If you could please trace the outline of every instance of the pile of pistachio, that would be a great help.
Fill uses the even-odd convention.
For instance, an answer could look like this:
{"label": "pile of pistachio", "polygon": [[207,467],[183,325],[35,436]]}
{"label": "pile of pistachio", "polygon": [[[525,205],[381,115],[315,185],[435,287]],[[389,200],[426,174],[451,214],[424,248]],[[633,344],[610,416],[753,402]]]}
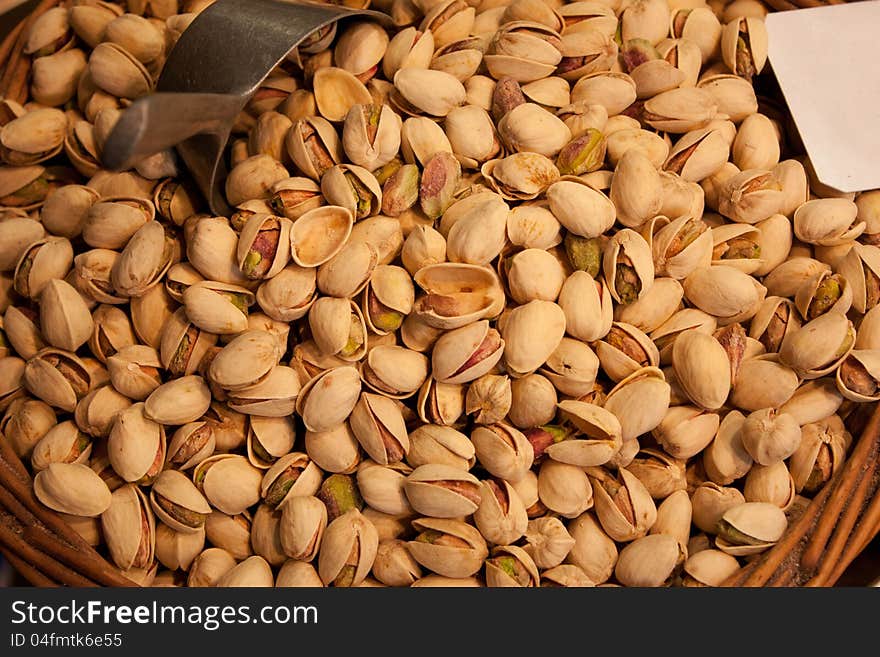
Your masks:
{"label": "pile of pistachio", "polygon": [[151,89],[174,42],[209,1],[76,0],[44,13],[31,27],[25,50],[33,59],[28,104],[0,103],[1,430],[35,474],[35,493],[134,580],[145,585],[236,586],[470,586],[717,585],[779,540],[792,518],[844,463],[852,439],[843,422],[856,403],[880,400],[880,193],[840,194],[819,184],[805,158],[785,159],[784,114],[761,110],[751,80],[766,64],[765,8],[755,0],[587,0],[374,0],[397,27],[356,19],[312,34],[262,85],[236,123],[226,190],[231,217],[208,214],[172,152],[159,153],[122,174],[101,169],[101,146],[126,105]]}

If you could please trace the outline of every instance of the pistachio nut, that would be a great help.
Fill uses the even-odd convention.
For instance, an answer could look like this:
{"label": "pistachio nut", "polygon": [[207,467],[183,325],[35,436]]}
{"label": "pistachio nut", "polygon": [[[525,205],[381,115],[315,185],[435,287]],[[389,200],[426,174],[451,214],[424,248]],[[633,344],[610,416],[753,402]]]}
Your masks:
{"label": "pistachio nut", "polygon": [[291,558],[307,562],[313,561],[318,554],[323,536],[328,524],[327,509],[323,502],[313,496],[303,495],[292,497],[282,508],[280,531],[280,539],[285,554]]}
{"label": "pistachio nut", "polygon": [[112,502],[112,495],[103,480],[87,466],[79,463],[51,463],[46,469],[37,473],[34,479],[34,491],[37,497],[43,504],[56,511],[73,515],[91,517],[98,517],[109,508]]}
{"label": "pistachio nut", "polygon": [[375,527],[358,510],[354,509],[333,520],[326,528],[318,558],[318,571],[325,585],[344,586],[356,586],[362,582],[370,570],[375,559],[378,546],[378,537]]}
{"label": "pistachio nut", "polygon": [[133,484],[128,484],[112,492],[110,506],[100,516],[102,533],[114,563],[123,570],[149,567],[154,558],[156,531],[154,515],[146,498],[139,488]]}
{"label": "pistachio nut", "polygon": [[407,542],[410,553],[419,564],[443,577],[456,578],[470,577],[479,570],[488,554],[488,549],[485,541],[477,529],[459,520],[432,518],[420,518],[412,522],[413,527],[418,533],[414,540]]}
{"label": "pistachio nut", "polygon": [[252,466],[244,456],[232,454],[217,454],[202,461],[193,469],[192,478],[195,485],[212,507],[227,515],[236,516],[261,500],[261,482],[263,478],[262,471]]}

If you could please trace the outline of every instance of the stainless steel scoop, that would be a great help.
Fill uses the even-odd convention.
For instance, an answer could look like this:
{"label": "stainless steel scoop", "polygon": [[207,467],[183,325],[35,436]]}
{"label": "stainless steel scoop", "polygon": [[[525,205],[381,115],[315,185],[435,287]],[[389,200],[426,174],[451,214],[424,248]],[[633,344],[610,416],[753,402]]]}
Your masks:
{"label": "stainless steel scoop", "polygon": [[223,192],[227,172],[224,151],[236,118],[270,72],[304,39],[314,31],[338,20],[354,16],[367,16],[384,24],[391,22],[387,15],[371,11],[351,9],[338,5],[280,2],[273,0],[218,0],[199,15],[182,35],[170,54],[153,93],[138,99],[124,112],[106,141],[102,155],[104,166],[112,170],[128,169],[145,157],[174,146],[214,212],[221,215],[230,213]]}

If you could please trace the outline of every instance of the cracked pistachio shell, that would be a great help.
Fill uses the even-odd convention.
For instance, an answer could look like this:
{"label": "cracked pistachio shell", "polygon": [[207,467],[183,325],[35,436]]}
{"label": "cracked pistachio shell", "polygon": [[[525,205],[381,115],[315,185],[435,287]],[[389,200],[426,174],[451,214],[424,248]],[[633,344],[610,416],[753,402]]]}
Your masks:
{"label": "cracked pistachio shell", "polygon": [[97,44],[88,59],[88,71],[95,85],[102,90],[111,95],[121,98],[133,99],[146,94],[152,89],[152,82],[150,73],[133,55],[120,45],[109,42]]}
{"label": "cracked pistachio shell", "polygon": [[205,355],[215,344],[218,336],[200,330],[188,320],[185,309],[181,307],[170,317],[162,331],[159,347],[160,351],[161,363],[172,375],[188,375],[194,373]]}
{"label": "cracked pistachio shell", "polygon": [[843,396],[850,401],[861,402],[876,401],[880,396],[877,390],[878,376],[880,376],[880,350],[853,350],[841,364],[838,368],[835,377],[838,389]]}
{"label": "cracked pistachio shell", "polygon": [[349,416],[360,396],[361,386],[359,374],[354,367],[344,366],[329,369],[314,377],[304,385],[297,400],[297,413],[301,416],[306,427],[310,431],[320,432],[330,430],[343,423]]}
{"label": "cracked pistachio shell", "polygon": [[321,485],[322,472],[309,458],[306,454],[299,452],[292,452],[281,457],[263,474],[260,486],[260,493],[263,500],[274,509],[281,509],[293,498],[302,495],[316,495]]}
{"label": "cracked pistachio shell", "polygon": [[768,54],[768,35],[763,19],[756,16],[742,16],[728,22],[724,27],[720,36],[720,45],[723,61],[732,72],[748,79],[760,73],[766,62]]}
{"label": "cracked pistachio shell", "polygon": [[615,313],[617,321],[629,324],[646,333],[656,330],[674,315],[680,308],[684,293],[682,285],[673,278],[655,278],[653,285],[641,298],[632,303],[616,308]]}
{"label": "cracked pistachio shell", "polygon": [[208,374],[211,381],[225,390],[235,391],[255,385],[263,381],[277,364],[280,356],[278,341],[272,334],[261,330],[248,330],[238,335],[221,350],[211,363]]}
{"label": "cracked pistachio shell", "polygon": [[416,226],[407,237],[402,248],[401,257],[403,264],[411,276],[415,276],[423,267],[446,262],[446,241],[442,234],[430,226]]}
{"label": "cracked pistachio shell", "polygon": [[594,505],[594,492],[589,479],[582,468],[548,459],[540,467],[537,480],[538,494],[541,503],[552,511],[566,518],[575,518]]}
{"label": "cracked pistachio shell", "polygon": [[771,408],[766,408],[754,412],[747,416],[740,433],[743,446],[756,462],[761,465],[769,466],[788,458],[797,450],[801,439],[801,431],[795,419],[787,413]]}
{"label": "cracked pistachio shell", "polygon": [[285,142],[288,153],[298,169],[306,176],[314,180],[319,180],[325,171],[342,160],[342,147],[339,136],[333,126],[325,119],[319,116],[307,116],[297,121],[288,132]]}
{"label": "cracked pistachio shell", "polygon": [[277,275],[261,284],[256,293],[256,300],[262,310],[270,317],[278,321],[289,322],[299,319],[306,315],[317,297],[316,286],[316,269],[311,267],[302,267],[292,263],[286,267]]}
{"label": "cracked pistachio shell", "polygon": [[788,259],[792,244],[792,228],[791,223],[785,215],[775,214],[765,220],[756,224],[758,231],[756,242],[760,249],[762,264],[752,273],[756,276],[765,276]]}
{"label": "cracked pistachio shell", "polygon": [[260,488],[263,477],[262,471],[252,466],[244,456],[229,454],[220,454],[205,459],[195,468],[192,475],[193,481],[212,507],[225,514],[233,516],[244,512],[260,500]]}
{"label": "cracked pistachio shell", "polygon": [[801,429],[802,436],[799,448],[789,459],[789,467],[795,486],[795,490],[799,493],[803,491],[814,492],[820,489],[840,468],[845,463],[847,446],[851,437],[846,430],[839,416],[833,415],[823,420],[804,425]]}
{"label": "cracked pistachio shell", "polygon": [[433,35],[430,30],[421,31],[415,27],[411,26],[405,28],[398,32],[391,38],[382,61],[382,66],[386,79],[393,79],[395,73],[402,68],[410,67],[419,68],[428,68],[435,49]]}
{"label": "cracked pistachio shell", "polygon": [[388,164],[395,156],[400,146],[402,122],[399,116],[387,105],[369,105],[353,105],[345,119],[342,135],[342,143],[346,154],[351,162],[370,171],[374,171]]}
{"label": "cracked pistachio shell", "polygon": [[645,333],[633,326],[622,322],[614,322],[610,331],[596,345],[596,351],[603,370],[615,383],[625,378],[635,371],[646,366],[658,366],[660,358],[659,353],[653,342]]}
{"label": "cracked pistachio shell", "polygon": [[650,246],[640,234],[630,229],[623,229],[614,234],[606,245],[603,256],[603,271],[606,285],[613,299],[621,303],[632,303],[649,291],[654,281],[654,266]]}
{"label": "cracked pistachio shell", "polygon": [[819,272],[801,285],[796,293],[794,302],[797,309],[805,319],[810,320],[821,314],[828,312],[835,312],[846,314],[849,310],[853,300],[852,288],[847,280],[839,274],[832,275],[830,271],[825,270]]}
{"label": "cracked pistachio shell", "polygon": [[629,228],[637,228],[660,212],[663,200],[661,177],[649,158],[637,149],[630,149],[624,153],[616,165],[612,180],[610,197],[616,209],[618,221]]}
{"label": "cracked pistachio shell", "polygon": [[646,156],[656,168],[662,167],[668,156],[670,147],[659,135],[636,126],[632,128],[623,128],[610,132],[606,126],[606,147],[608,163],[615,168],[626,153],[631,150],[637,150]]}
{"label": "cracked pistachio shell", "polygon": [[17,262],[30,245],[44,238],[46,232],[42,223],[27,216],[16,216],[3,219],[0,223],[1,228],[0,233],[0,270],[5,272],[13,270]]}
{"label": "cracked pistachio shell", "polygon": [[741,123],[744,119],[758,111],[758,104],[754,89],[751,83],[745,79],[736,75],[720,74],[716,75],[702,76],[697,86],[697,90],[708,91],[717,104],[717,113],[727,115],[728,119],[737,124]]}
{"label": "cracked pistachio shell", "polygon": [[213,511],[208,517],[205,525],[206,535],[211,544],[226,551],[237,560],[243,560],[252,555],[253,551],[251,545],[251,517],[249,511],[234,517],[217,511]]}
{"label": "cracked pistachio shell", "polygon": [[132,236],[115,262],[111,271],[111,281],[116,291],[122,296],[135,297],[142,296],[152,287],[158,284],[174,260],[179,258],[177,243],[165,233],[165,228],[157,221],[150,221],[145,224]]}
{"label": "cracked pistachio shell", "polygon": [[372,98],[368,90],[360,80],[350,72],[341,68],[326,65],[315,72],[312,82],[317,110],[327,121],[342,122],[352,107],[358,104],[369,104]]}
{"label": "cracked pistachio shell", "polygon": [[373,524],[356,509],[352,509],[330,523],[324,533],[318,559],[318,571],[324,584],[329,586],[332,582],[335,586],[356,586],[363,582],[373,565],[378,547],[378,534]]}
{"label": "cracked pistachio shell", "polygon": [[553,444],[545,449],[545,453],[553,460],[581,467],[602,465],[608,462],[619,450],[622,444],[620,422],[612,413],[601,407],[590,403],[572,400],[564,400],[557,405],[560,417],[570,423],[576,430],[576,434],[570,438]]}
{"label": "cracked pistachio shell", "polygon": [[89,438],[82,434],[75,423],[69,420],[57,424],[48,430],[34,447],[31,459],[31,465],[34,471],[43,470],[51,463],[55,462],[70,463],[87,463],[92,450],[92,444]]}
{"label": "cracked pistachio shell", "polygon": [[399,403],[385,396],[363,392],[352,410],[349,420],[352,431],[363,449],[376,462],[381,465],[398,462],[405,457],[409,447],[409,440],[403,415]]}
{"label": "cracked pistachio shell", "polygon": [[613,307],[611,294],[608,287],[604,282],[595,280],[585,271],[574,271],[565,281],[559,294],[558,303],[565,315],[567,333],[577,339],[587,342],[593,342],[605,336],[611,328],[613,320]]}
{"label": "cracked pistachio shell", "polygon": [[568,524],[568,531],[575,540],[575,543],[566,559],[567,563],[577,566],[596,584],[606,582],[612,575],[618,556],[618,550],[614,542],[605,532],[597,521],[593,513],[589,512],[583,514]]}
{"label": "cracked pistachio shell", "polygon": [[[801,286],[815,275],[823,271],[830,271],[830,267],[824,263],[809,257],[796,255],[790,257],[775,268],[763,279],[769,294],[782,297],[794,297]],[[844,269],[842,261],[838,267],[841,274],[854,287],[853,300],[854,305],[858,310],[858,291],[855,289],[859,281],[853,279]]]}
{"label": "cracked pistachio shell", "polygon": [[[291,221],[296,219],[306,212],[313,209],[324,205],[324,199],[320,193],[320,187],[310,178],[296,176],[279,181],[273,185],[271,197],[267,203],[274,215],[282,215]],[[259,214],[266,208],[262,207],[252,208]],[[244,204],[238,207],[244,209]]]}
{"label": "cracked pistachio shell", "polygon": [[808,322],[795,332],[787,334],[782,343],[779,353],[780,361],[791,368],[803,379],[814,379],[832,372],[846,357],[853,348],[855,339],[855,331],[852,324],[845,315],[835,312],[829,312]]}
{"label": "cracked pistachio shell", "polygon": [[639,479],[625,468],[619,468],[617,477],[613,478],[610,474],[603,471],[602,478],[591,478],[593,484],[595,511],[604,531],[613,539],[620,542],[627,542],[645,536],[657,519],[657,509],[648,491]]}
{"label": "cracked pistachio shell", "polygon": [[514,153],[503,158],[490,160],[482,165],[480,170],[488,186],[499,194],[506,200],[533,200],[560,179],[559,170],[549,158],[536,153]]}
{"label": "cracked pistachio shell", "polygon": [[709,481],[698,486],[692,494],[693,520],[695,526],[702,531],[715,535],[718,522],[727,510],[745,502],[743,495],[738,489],[730,487],[723,487]]}
{"label": "cracked pistachio shell", "polygon": [[636,587],[655,587],[667,585],[681,566],[685,558],[685,552],[674,537],[663,534],[654,534],[637,539],[623,548],[620,553],[615,569],[616,579],[625,586]]}
{"label": "cracked pistachio shell", "polygon": [[249,424],[247,442],[247,456],[252,465],[261,469],[268,469],[281,457],[290,452],[295,441],[295,427],[289,412],[282,417],[269,417],[251,416]]}
{"label": "cracked pistachio shell", "polygon": [[405,484],[407,476],[412,470],[404,464],[395,464],[391,466],[382,466],[370,461],[365,461],[357,469],[357,486],[365,502],[372,508],[382,513],[395,516],[410,516],[413,512],[405,493]]}
{"label": "cracked pistachio shell", "polygon": [[64,279],[70,270],[73,260],[73,253],[70,241],[65,238],[51,236],[36,241],[25,248],[17,262],[13,278],[15,291],[22,296],[32,299],[38,299],[45,287],[54,279]]}
{"label": "cracked pistachio shell", "polygon": [[753,278],[736,268],[724,265],[713,265],[695,270],[685,279],[683,285],[686,299],[699,309],[717,318],[722,325],[733,322],[743,316],[749,317],[756,312],[768,290]]}
{"label": "cracked pistachio shell", "polygon": [[749,169],[734,174],[723,183],[718,191],[718,212],[736,222],[754,224],[766,219],[782,210],[785,197],[780,184],[772,172],[759,169]]}
{"label": "cracked pistachio shell", "polygon": [[[156,529],[156,539],[155,556],[158,562],[168,570],[159,573],[150,586],[183,586],[182,582],[178,583],[177,577],[171,570],[187,571],[194,560],[205,548],[205,533],[203,529],[190,534],[175,531],[164,524],[159,524]],[[167,577],[167,584],[160,583]]]}
{"label": "cracked pistachio shell", "polygon": [[529,520],[525,536],[526,544],[523,549],[534,561],[539,568],[545,569],[559,566],[568,555],[575,544],[575,540],[569,533],[559,518],[547,516]]}
{"label": "cracked pistachio shell", "polygon": [[13,166],[28,166],[47,160],[59,153],[67,130],[67,118],[61,110],[53,108],[41,108],[32,110],[8,122],[0,128],[0,156],[6,164]]}
{"label": "cracked pistachio shell", "polygon": [[434,46],[439,48],[464,38],[473,31],[476,9],[459,0],[442,0],[426,6],[425,15],[419,27],[419,31],[426,32],[430,31],[434,36]]}
{"label": "cracked pistachio shell", "polygon": [[144,403],[136,403],[117,414],[109,435],[107,445],[109,459],[114,471],[127,482],[150,483],[163,469],[166,452],[166,439],[164,427],[146,416]]}
{"label": "cracked pistachio shell", "polygon": [[170,380],[157,387],[146,400],[144,408],[147,417],[161,424],[175,426],[179,426],[196,420],[208,410],[211,400],[211,394],[207,384],[201,376],[191,375]]}
{"label": "cracked pistachio shell", "polygon": [[96,308],[92,315],[93,328],[88,340],[89,348],[94,356],[100,361],[106,365],[106,360],[121,349],[137,343],[131,321],[126,313],[118,307],[102,304]]}
{"label": "cracked pistachio shell", "polygon": [[408,542],[407,546],[411,554],[419,564],[443,577],[452,578],[466,578],[472,576],[481,568],[488,553],[486,542],[477,529],[459,520],[432,518],[420,518],[412,522],[413,528],[420,533],[414,540]]}
{"label": "cracked pistachio shell", "polygon": [[175,531],[188,534],[199,533],[203,531],[206,518],[211,512],[211,508],[206,499],[186,475],[176,470],[164,470],[155,481],[150,492],[150,504],[157,518]]}
{"label": "cracked pistachio shell", "polygon": [[366,337],[366,325],[360,308],[351,300],[332,297],[319,297],[309,312],[309,325],[315,341],[321,352],[326,355],[335,355],[345,361],[356,361],[364,357],[367,348]]}
{"label": "cracked pistachio shell", "polygon": [[514,208],[509,212],[507,220],[507,233],[509,241],[514,245],[527,249],[549,249],[562,242],[561,225],[545,202],[539,203],[525,203]]}
{"label": "cracked pistachio shell", "polygon": [[577,235],[589,238],[597,237],[610,229],[616,219],[616,206],[607,196],[580,181],[566,180],[551,184],[547,192],[550,210],[563,227]]}
{"label": "cracked pistachio shell", "polygon": [[[663,165],[664,170],[679,174],[685,180],[691,182],[699,182],[717,173],[727,161],[730,153],[730,145],[721,128],[703,128],[685,133],[675,144],[670,151],[669,157]],[[762,168],[760,167],[739,167],[743,168]]]}
{"label": "cracked pistachio shell", "polygon": [[453,108],[466,103],[466,92],[461,82],[451,74],[436,70],[412,68],[403,68],[394,73],[393,83],[395,88],[391,102],[397,102],[398,108],[409,114],[421,114],[436,117],[445,117]]}
{"label": "cracked pistachio shell", "polygon": [[559,345],[548,358],[543,367],[539,370],[542,375],[546,377],[561,394],[577,397],[585,395],[593,390],[600,363],[599,359],[589,346],[583,342],[564,336]]}
{"label": "cracked pistachio shell", "polygon": [[100,516],[102,533],[113,561],[118,567],[124,570],[134,567],[143,568],[149,566],[153,561],[155,549],[156,531],[154,515],[146,498],[138,486],[130,483],[117,489],[112,493],[110,505]]}
{"label": "cracked pistachio shell", "polygon": [[475,448],[473,442],[464,434],[451,427],[435,424],[424,424],[413,431],[409,434],[410,448],[406,457],[406,462],[413,468],[430,464],[440,464],[466,471],[474,465],[475,459]]}
{"label": "cracked pistachio shell", "polygon": [[329,204],[345,208],[354,216],[355,220],[362,219],[368,216],[378,214],[382,206],[382,189],[374,175],[362,167],[351,164],[337,164],[325,171],[321,178],[321,190],[324,197]]}
{"label": "cracked pistachio shell", "polygon": [[532,103],[523,103],[509,111],[498,123],[498,133],[512,152],[527,152],[536,153],[549,157],[555,156],[572,137],[569,128],[556,116],[539,105]]}
{"label": "cracked pistachio shell", "polygon": [[316,267],[328,261],[339,252],[352,234],[352,228],[354,220],[352,212],[342,207],[329,205],[311,210],[300,216],[293,224],[290,234],[292,260],[301,267]]}
{"label": "cracked pistachio shell", "polygon": [[26,389],[38,398],[52,406],[68,412],[74,412],[77,403],[90,391],[93,383],[92,376],[84,362],[73,353],[51,348],[45,348],[37,353],[25,363],[22,375],[21,360],[11,357],[0,359],[13,373],[12,380],[18,382],[21,378]]}
{"label": "cracked pistachio shell", "polygon": [[529,522],[525,507],[521,499],[510,483],[504,480],[487,479],[483,481],[480,493],[481,502],[478,508],[474,513],[474,522],[484,538],[497,545],[506,545],[514,543],[526,533]]}
{"label": "cracked pistachio shell", "polygon": [[626,73],[606,71],[600,71],[580,77],[571,90],[571,103],[583,102],[589,105],[599,105],[605,108],[608,116],[618,115],[636,100],[636,82]]}
{"label": "cracked pistachio shell", "polygon": [[705,411],[692,406],[674,406],[669,408],[663,420],[653,431],[653,435],[666,452],[675,458],[686,459],[696,456],[712,441],[718,429],[720,421],[718,414]]}
{"label": "cracked pistachio shell", "polygon": [[479,480],[466,471],[442,464],[429,464],[417,467],[407,478],[405,485],[406,496],[410,504],[417,513],[434,518],[456,518],[473,514],[478,508],[481,497]]}
{"label": "cracked pistachio shell", "polygon": [[305,562],[312,562],[318,554],[323,536],[328,523],[327,509],[323,502],[316,497],[303,495],[292,497],[282,508],[280,530],[280,540],[285,554],[293,559]]}
{"label": "cracked pistachio shell", "polygon": [[719,110],[719,102],[713,94],[706,89],[695,87],[683,87],[661,93],[646,101],[643,109],[645,121],[654,129],[678,134],[684,133],[704,127],[716,114]]}
{"label": "cracked pistachio shell", "polygon": [[721,586],[724,581],[736,574],[740,567],[739,563],[735,557],[716,549],[705,549],[691,555],[684,564],[685,579],[683,583],[687,586],[707,586],[714,587]]}
{"label": "cracked pistachio shell", "polygon": [[434,378],[441,383],[466,383],[474,380],[488,372],[498,363],[505,349],[505,342],[498,331],[490,327],[488,321],[482,320],[444,333],[435,343],[432,353],[432,370]]}
{"label": "cracked pistachio shell", "polygon": [[216,438],[212,425],[204,421],[196,421],[185,424],[175,431],[167,448],[166,465],[177,468],[182,471],[190,469],[214,453],[216,445]]}
{"label": "cracked pistachio shell", "polygon": [[57,422],[55,412],[48,404],[39,400],[23,398],[18,398],[12,402],[4,413],[0,424],[0,428],[15,452],[20,458],[25,459],[29,458],[34,447],[39,441]]}
{"label": "cracked pistachio shell", "polygon": [[561,262],[551,253],[545,250],[532,248],[523,250],[511,257],[507,266],[507,284],[511,295],[516,303],[523,304],[535,299],[540,299],[546,301],[556,301],[565,279],[565,270]]}
{"label": "cracked pistachio shell", "polygon": [[541,572],[541,587],[550,587],[585,588],[595,587],[595,583],[587,576],[581,568],[572,564],[563,564]]}
{"label": "cracked pistachio shell", "polygon": [[103,480],[86,465],[75,463],[52,463],[44,470],[37,473],[34,479],[34,491],[38,499],[48,507],[61,513],[89,517],[98,517],[110,507],[112,495]]}
{"label": "cracked pistachio shell", "polygon": [[[508,546],[498,546],[493,549],[490,556],[485,563],[487,587],[535,587],[540,586],[540,578],[538,569],[531,557],[522,547],[510,545]],[[508,569],[513,569],[517,576],[510,575]],[[511,560],[517,565],[510,564]]]}
{"label": "cracked pistachio shell", "polygon": [[234,410],[251,415],[252,419],[257,417],[268,418],[276,418],[290,415],[294,411],[296,399],[301,389],[300,377],[294,368],[279,365],[272,369],[267,377],[254,386],[238,390],[228,395],[228,406]]}
{"label": "cracked pistachio shell", "polygon": [[62,280],[54,279],[47,282],[40,295],[40,325],[43,335],[48,343],[55,347],[73,352],[88,341],[93,329],[92,317],[82,296],[69,284]]}
{"label": "cracked pistachio shell", "polygon": [[363,292],[362,307],[366,324],[372,332],[382,336],[392,333],[401,326],[404,317],[409,315],[413,309],[415,293],[412,279],[404,269],[395,265],[380,264],[375,269]]}
{"label": "cracked pistachio shell", "polygon": [[738,370],[730,402],[738,408],[748,412],[759,410],[768,407],[780,407],[790,399],[801,382],[794,370],[779,362],[775,355],[763,355],[743,361]]}
{"label": "cracked pistachio shell", "polygon": [[426,294],[418,298],[413,307],[414,314],[432,327],[446,330],[463,328],[482,318],[494,316],[502,311],[504,294],[500,282],[494,272],[490,268],[464,263],[440,263],[424,267],[415,273],[414,280]]}
{"label": "cracked pistachio shell", "polygon": [[478,168],[480,164],[494,157],[499,153],[501,146],[495,127],[489,114],[485,109],[476,105],[470,104],[452,109],[444,121],[444,129],[453,153],[461,159],[463,165],[469,168]]}
{"label": "cracked pistachio shell", "polygon": [[514,376],[520,376],[534,372],[543,364],[558,347],[564,336],[566,324],[565,314],[559,305],[549,301],[534,300],[512,310],[503,325],[501,333],[504,346],[504,362],[509,372]]}
{"label": "cracked pistachio shell", "polygon": [[781,461],[769,466],[765,466],[758,464],[753,465],[746,477],[743,491],[746,502],[763,502],[776,505],[784,511],[790,508],[794,502],[797,495],[793,479],[785,463]]}
{"label": "cracked pistachio shell", "polygon": [[371,244],[364,242],[348,243],[338,254],[318,268],[316,282],[320,291],[329,296],[344,298],[350,298],[356,295],[366,286],[378,263],[378,252]]}
{"label": "cracked pistachio shell", "polygon": [[732,411],[727,413],[721,422],[713,440],[704,450],[702,462],[709,479],[720,486],[726,486],[746,475],[753,464],[753,459],[743,446],[741,438],[741,430],[746,417],[740,411]]}
{"label": "cracked pistachio shell", "polygon": [[248,218],[240,234],[236,252],[238,265],[244,274],[250,279],[269,279],[278,274],[288,263],[290,256],[290,234],[292,223],[288,218],[256,213]]}
{"label": "cracked pistachio shell", "polygon": [[713,336],[694,330],[688,330],[680,334],[675,341],[672,353],[672,361],[677,381],[689,398],[698,406],[707,410],[717,410],[725,403],[731,388],[730,363],[725,349]]}
{"label": "cracked pistachio shell", "polygon": [[793,223],[795,236],[803,242],[823,246],[834,246],[849,242],[857,238],[865,229],[867,223],[858,220],[858,208],[854,202],[845,198],[823,198],[807,201],[794,212]]}
{"label": "cracked pistachio shell", "polygon": [[318,574],[316,569],[311,563],[307,562],[288,559],[282,566],[276,579],[275,587],[301,587],[320,588],[324,586]]}
{"label": "cracked pistachio shell", "polygon": [[852,248],[841,260],[837,266],[837,272],[846,279],[852,288],[853,296],[852,307],[860,313],[865,313],[875,306],[878,271],[880,271],[880,249],[874,246],[855,243]]}
{"label": "cracked pistachio shell", "polygon": [[451,262],[464,263],[486,266],[500,254],[506,242],[506,229],[509,206],[496,194],[487,194],[455,221],[446,236],[447,242],[447,256]]}
{"label": "cracked pistachio shell", "polygon": [[566,31],[561,40],[563,58],[557,70],[558,75],[570,82],[574,82],[586,75],[609,70],[616,62],[619,50],[617,43],[611,34],[607,34],[599,30]]}
{"label": "cracked pistachio shell", "polygon": [[192,232],[187,241],[186,255],[189,262],[205,279],[238,285],[248,285],[248,280],[238,267],[236,252],[239,236],[224,217],[205,217],[194,221]]}
{"label": "cracked pistachio shell", "polygon": [[439,152],[453,153],[451,144],[443,129],[437,122],[425,117],[411,117],[404,122],[402,128],[402,136],[401,153],[407,163],[420,165],[424,167],[431,158]]}
{"label": "cracked pistachio shell", "polygon": [[236,587],[245,587],[249,588],[274,586],[274,577],[269,563],[262,557],[254,555],[249,557],[235,566],[221,577],[216,584],[217,588]]}
{"label": "cracked pistachio shell", "polygon": [[471,432],[471,440],[474,446],[476,457],[482,466],[492,475],[508,482],[515,483],[523,478],[534,461],[534,452],[531,444],[525,436],[514,427],[502,422],[486,426],[478,426]]}
{"label": "cracked pistachio shell", "polygon": [[678,490],[685,490],[687,484],[686,480],[685,461],[673,457],[663,450],[646,448],[638,450],[630,463],[625,467],[642,482],[655,500],[667,498]]}
{"label": "cracked pistachio shell", "polygon": [[192,562],[188,571],[187,586],[192,587],[208,587],[215,586],[218,580],[236,566],[236,561],[228,551],[220,548],[213,547],[202,551]]}
{"label": "cracked pistachio shell", "polygon": [[735,556],[745,556],[762,552],[776,543],[784,534],[788,524],[785,514],[777,505],[760,502],[747,502],[728,509],[718,522],[718,534],[715,545],[722,551]]}
{"label": "cracked pistachio shell", "polygon": [[429,361],[426,356],[413,350],[394,345],[383,345],[371,349],[361,367],[361,377],[368,387],[386,396],[401,399],[409,397],[416,393],[428,376]]}
{"label": "cracked pistachio shell", "polygon": [[760,113],[749,115],[741,124],[731,148],[732,161],[742,170],[753,169],[771,169],[779,163],[780,149],[780,137],[778,128],[771,119]]}
{"label": "cracked pistachio shell", "polygon": [[214,281],[199,281],[187,287],[181,298],[187,317],[193,325],[208,333],[220,335],[232,335],[240,333],[248,329],[247,308],[254,303],[254,294],[246,288]]}
{"label": "cracked pistachio shell", "polygon": [[624,442],[636,439],[641,435],[650,431],[660,423],[665,415],[670,403],[671,389],[661,370],[655,367],[648,367],[638,370],[618,383],[608,394],[603,407],[616,416],[621,426],[621,436]]}
{"label": "cracked pistachio shell", "polygon": [[421,578],[422,572],[418,564],[410,554],[405,542],[399,539],[380,540],[372,572],[376,579],[388,586],[410,586]]}

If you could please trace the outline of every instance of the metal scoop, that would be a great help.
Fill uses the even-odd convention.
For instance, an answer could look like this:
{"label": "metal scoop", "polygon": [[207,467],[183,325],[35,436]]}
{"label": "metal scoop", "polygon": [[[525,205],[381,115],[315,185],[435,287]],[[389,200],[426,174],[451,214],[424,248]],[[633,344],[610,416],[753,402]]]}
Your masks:
{"label": "metal scoop", "polygon": [[234,121],[267,76],[299,43],[314,31],[341,19],[354,16],[367,16],[387,25],[391,21],[386,14],[334,5],[280,2],[273,0],[219,0],[202,12],[183,33],[170,54],[153,93],[137,99],[121,116],[105,143],[102,155],[104,166],[113,170],[126,170],[145,157],[174,146],[212,209],[217,215],[228,215],[230,209],[224,197],[224,183],[228,172],[223,155]]}

